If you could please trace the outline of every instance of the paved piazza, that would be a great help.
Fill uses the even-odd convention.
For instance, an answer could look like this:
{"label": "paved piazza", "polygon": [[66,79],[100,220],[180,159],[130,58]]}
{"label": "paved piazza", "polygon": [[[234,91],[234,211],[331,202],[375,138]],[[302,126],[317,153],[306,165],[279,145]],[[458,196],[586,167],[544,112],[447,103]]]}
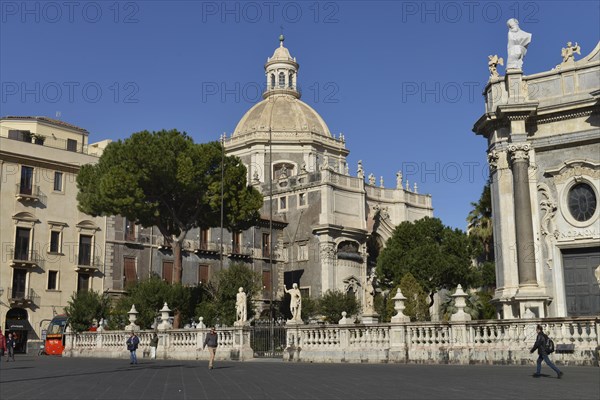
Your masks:
{"label": "paved piazza", "polygon": [[475,366],[380,364],[320,364],[286,363],[276,360],[245,362],[220,362],[213,371],[207,370],[207,362],[183,361],[141,360],[137,366],[130,366],[128,360],[18,356],[16,363],[2,363],[0,371],[0,399],[16,399],[232,399],[480,399],[600,399],[600,369],[596,367],[561,367],[566,375],[559,381],[545,364],[542,370],[546,375],[540,378],[532,378],[535,366]]}

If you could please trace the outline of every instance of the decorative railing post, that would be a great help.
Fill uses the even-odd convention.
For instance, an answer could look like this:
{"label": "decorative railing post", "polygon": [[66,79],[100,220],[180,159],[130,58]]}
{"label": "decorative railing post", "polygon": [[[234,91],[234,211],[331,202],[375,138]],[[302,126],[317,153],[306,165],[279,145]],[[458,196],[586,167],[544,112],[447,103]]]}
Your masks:
{"label": "decorative railing post", "polygon": [[301,340],[302,331],[300,330],[298,325],[286,325],[286,341],[287,347],[284,349],[283,356],[284,361],[300,361],[300,355],[302,343]]}
{"label": "decorative railing post", "polygon": [[392,316],[391,321],[393,323],[405,322],[409,322],[410,318],[403,313],[405,307],[404,302],[406,299],[401,292],[399,287],[396,294],[393,299],[394,301],[394,308],[396,312],[396,315]]}
{"label": "decorative railing post", "polygon": [[406,324],[410,322],[410,318],[403,313],[405,307],[404,302],[406,299],[401,292],[399,287],[396,294],[393,299],[394,301],[394,308],[396,312],[396,315],[392,316],[390,330],[390,344],[389,357],[391,362],[407,362],[408,358],[408,347],[406,330],[407,328]]}
{"label": "decorative railing post", "polygon": [[466,304],[466,299],[468,296],[463,290],[460,284],[457,287],[456,291],[451,297],[455,298],[455,305],[458,311],[451,316],[451,321],[469,321],[472,319],[470,315],[464,311]]}
{"label": "decorative railing post", "polygon": [[251,359],[253,358],[253,351],[250,345],[250,328],[240,325],[233,328],[233,347],[231,351],[231,359],[241,361]]}
{"label": "decorative railing post", "polygon": [[464,292],[460,283],[452,296],[455,300],[455,305],[458,311],[452,315],[450,319],[453,322],[452,327],[453,337],[452,350],[454,354],[453,360],[460,364],[469,364],[471,344],[472,345],[467,328],[466,321],[471,321],[471,316],[464,311],[466,304],[466,299],[468,295]]}
{"label": "decorative railing post", "polygon": [[63,356],[73,356],[74,346],[74,337],[75,335],[70,325],[67,325],[65,332],[66,339],[65,340],[65,347],[63,351]]}

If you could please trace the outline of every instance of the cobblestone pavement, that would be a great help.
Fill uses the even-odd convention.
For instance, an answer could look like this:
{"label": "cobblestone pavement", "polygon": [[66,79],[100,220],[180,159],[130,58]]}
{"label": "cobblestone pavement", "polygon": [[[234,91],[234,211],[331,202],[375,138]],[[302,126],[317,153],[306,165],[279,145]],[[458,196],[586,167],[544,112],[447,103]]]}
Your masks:
{"label": "cobblestone pavement", "polygon": [[2,361],[0,368],[0,398],[4,400],[13,399],[42,399],[46,400],[91,399],[406,399],[600,399],[600,367],[575,367],[561,366],[566,375],[560,381],[545,364],[542,370],[543,376],[538,378],[531,377],[536,368],[533,363],[527,366],[376,364],[330,364],[284,363],[280,360],[243,362],[218,362],[213,370],[208,370],[206,361],[148,360],[141,359],[138,365],[129,365],[129,359],[64,358],[47,356],[17,356],[16,363]]}

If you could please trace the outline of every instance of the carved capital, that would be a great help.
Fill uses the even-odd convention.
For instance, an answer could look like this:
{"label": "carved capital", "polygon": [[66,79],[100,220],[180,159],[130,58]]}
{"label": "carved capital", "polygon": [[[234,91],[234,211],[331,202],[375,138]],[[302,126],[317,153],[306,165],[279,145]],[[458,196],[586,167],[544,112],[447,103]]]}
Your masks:
{"label": "carved capital", "polygon": [[522,161],[529,161],[529,152],[532,147],[528,144],[510,144],[508,147],[508,151],[510,155],[511,162]]}
{"label": "carved capital", "polygon": [[321,243],[320,246],[320,258],[323,259],[330,259],[334,258],[335,254],[335,248],[334,244],[330,243]]}
{"label": "carved capital", "polygon": [[491,172],[494,172],[498,167],[498,161],[500,157],[499,153],[495,150],[493,150],[487,154],[488,162],[490,169]]}

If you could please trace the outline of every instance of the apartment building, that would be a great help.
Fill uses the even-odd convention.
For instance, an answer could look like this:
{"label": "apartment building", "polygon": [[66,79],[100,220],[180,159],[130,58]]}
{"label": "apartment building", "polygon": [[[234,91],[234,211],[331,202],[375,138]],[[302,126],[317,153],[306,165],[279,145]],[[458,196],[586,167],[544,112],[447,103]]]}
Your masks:
{"label": "apartment building", "polygon": [[105,240],[107,219],[84,214],[77,209],[76,175],[82,165],[96,162],[109,141],[88,144],[89,131],[65,122],[44,117],[17,117],[9,116],[0,118],[0,235],[1,253],[0,276],[0,321],[5,331],[14,332],[18,339],[17,351],[27,352],[27,343],[41,339],[42,328],[53,316],[62,312],[74,292],[86,290],[103,290]]}

